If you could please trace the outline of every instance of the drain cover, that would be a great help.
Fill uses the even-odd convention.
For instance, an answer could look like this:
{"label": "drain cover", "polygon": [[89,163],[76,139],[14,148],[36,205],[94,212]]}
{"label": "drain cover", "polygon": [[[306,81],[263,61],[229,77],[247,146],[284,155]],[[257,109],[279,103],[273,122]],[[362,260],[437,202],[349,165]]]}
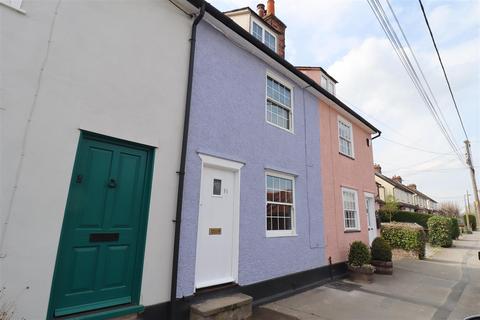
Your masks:
{"label": "drain cover", "polygon": [[325,285],[327,287],[344,291],[348,292],[361,288],[361,285],[343,282],[341,281],[335,281],[337,282],[332,282]]}

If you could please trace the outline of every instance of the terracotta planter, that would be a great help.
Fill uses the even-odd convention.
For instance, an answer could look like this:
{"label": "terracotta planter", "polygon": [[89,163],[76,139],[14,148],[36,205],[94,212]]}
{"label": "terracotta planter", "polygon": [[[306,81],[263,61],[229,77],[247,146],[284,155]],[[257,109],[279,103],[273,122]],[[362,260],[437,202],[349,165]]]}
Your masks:
{"label": "terracotta planter", "polygon": [[388,261],[372,260],[371,263],[375,268],[375,273],[379,274],[392,275],[393,273],[393,265],[392,261]]}
{"label": "terracotta planter", "polygon": [[351,266],[349,264],[348,268],[350,281],[351,280],[355,282],[362,282],[369,283],[373,282],[373,276],[375,269],[371,265],[367,265],[359,267]]}

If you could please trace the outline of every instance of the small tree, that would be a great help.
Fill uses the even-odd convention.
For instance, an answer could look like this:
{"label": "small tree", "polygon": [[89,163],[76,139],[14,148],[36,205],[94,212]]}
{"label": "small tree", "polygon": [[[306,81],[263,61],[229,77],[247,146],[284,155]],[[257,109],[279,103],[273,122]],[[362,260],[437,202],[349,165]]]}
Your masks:
{"label": "small tree", "polygon": [[460,209],[457,203],[453,202],[444,202],[440,204],[440,210],[441,214],[450,217],[459,217],[460,215]]}
{"label": "small tree", "polygon": [[392,220],[392,215],[399,210],[399,205],[394,196],[392,195],[388,195],[386,199],[386,202],[383,208],[382,208],[384,212],[386,212],[390,218],[390,223]]}

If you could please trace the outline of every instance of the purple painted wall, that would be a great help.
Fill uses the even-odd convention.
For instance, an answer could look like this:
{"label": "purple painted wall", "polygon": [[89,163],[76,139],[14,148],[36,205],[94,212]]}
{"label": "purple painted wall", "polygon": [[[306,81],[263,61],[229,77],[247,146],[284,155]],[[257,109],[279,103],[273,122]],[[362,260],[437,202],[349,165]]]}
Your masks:
{"label": "purple painted wall", "polygon": [[[266,75],[267,70],[274,71],[261,60],[237,46],[207,23],[202,22],[198,29],[190,128],[185,181],[177,298],[194,294],[197,228],[200,189],[201,161],[198,152],[243,162],[245,166],[241,170],[240,215],[239,284],[245,285],[325,265],[321,180],[320,173],[320,139],[318,103],[316,98],[296,85],[293,92],[294,134],[268,124],[265,119]],[[274,169],[296,175],[296,229],[298,236],[289,237],[267,238],[265,227],[265,169]]]}

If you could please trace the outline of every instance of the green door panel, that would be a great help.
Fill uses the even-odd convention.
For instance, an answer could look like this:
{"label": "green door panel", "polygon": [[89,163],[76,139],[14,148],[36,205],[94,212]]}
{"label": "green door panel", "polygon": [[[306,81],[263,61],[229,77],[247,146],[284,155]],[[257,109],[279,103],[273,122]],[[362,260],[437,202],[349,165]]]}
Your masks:
{"label": "green door panel", "polygon": [[145,236],[151,178],[153,151],[147,147],[87,133],[82,133],[77,152],[64,219],[55,272],[54,281],[52,287],[50,315],[59,316],[122,304],[139,303],[131,298],[138,300]]}

